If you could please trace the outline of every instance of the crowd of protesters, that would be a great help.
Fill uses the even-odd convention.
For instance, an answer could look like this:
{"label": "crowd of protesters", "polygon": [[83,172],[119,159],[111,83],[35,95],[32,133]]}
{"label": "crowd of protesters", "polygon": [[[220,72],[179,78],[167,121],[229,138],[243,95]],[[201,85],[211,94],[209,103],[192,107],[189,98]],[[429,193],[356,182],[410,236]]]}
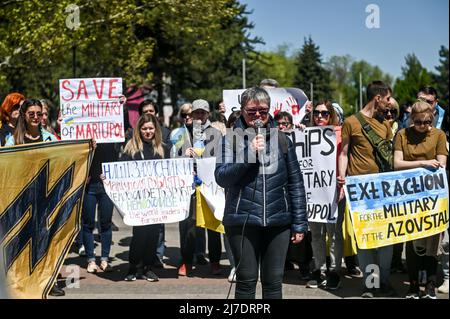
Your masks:
{"label": "crowd of protesters", "polygon": [[[232,268],[228,281],[236,283],[235,298],[255,298],[256,282],[261,279],[264,298],[282,298],[282,282],[284,272],[297,266],[302,280],[307,282],[306,287],[336,290],[342,286],[343,261],[348,275],[363,277],[362,297],[403,295],[394,291],[390,282],[391,271],[407,271],[410,285],[404,297],[414,299],[424,298],[436,299],[436,289],[442,293],[448,293],[448,231],[430,237],[375,249],[357,249],[357,255],[344,256],[343,222],[346,211],[346,201],[343,189],[346,176],[361,175],[381,172],[373,147],[362,132],[362,123],[368,123],[381,139],[393,141],[394,148],[394,170],[401,170],[419,167],[435,168],[446,167],[448,175],[448,109],[439,105],[436,90],[428,85],[417,92],[417,103],[399,105],[390,87],[379,81],[371,82],[366,89],[367,103],[360,112],[344,119],[343,108],[329,100],[306,104],[306,115],[301,123],[294,123],[290,112],[279,112],[273,118],[269,112],[271,103],[268,91],[279,86],[275,80],[266,79],[258,86],[246,90],[241,97],[241,110],[233,112],[226,120],[223,101],[213,111],[206,100],[200,99],[181,105],[176,118],[178,127],[171,130],[160,123],[154,101],[145,99],[139,106],[139,116],[135,128],[127,128],[125,142],[121,144],[99,144],[96,148],[85,190],[82,215],[82,230],[76,241],[81,255],[86,256],[86,272],[111,271],[110,252],[112,241],[112,217],[114,205],[105,192],[101,167],[101,162],[161,159],[173,157],[185,157],[196,158],[222,156],[215,169],[216,182],[225,189],[226,201],[223,222],[225,229],[225,249]],[[337,137],[337,170],[338,210],[337,223],[308,222],[303,179],[293,144],[285,133],[310,127],[332,125]],[[48,100],[30,99],[19,93],[9,93],[1,105],[0,146],[7,146],[60,140],[61,114]],[[221,274],[220,262],[222,237],[219,233],[197,227],[195,219],[195,192],[191,198],[189,217],[179,223],[181,260],[178,269],[178,276],[193,276],[193,264],[206,264],[206,242],[212,275]],[[153,270],[164,266],[165,231],[164,224],[133,226],[129,257],[129,270],[124,280],[131,281],[142,278],[151,282],[160,280]],[[380,266],[381,286],[377,289],[364,287],[368,273],[364,270],[370,263]],[[247,131],[249,138],[241,145],[227,138],[227,129]],[[100,265],[96,261],[93,232],[96,226],[99,230],[101,245]],[[269,135],[270,129],[279,129],[278,142],[275,150]],[[65,294],[56,284],[50,294],[57,297]],[[424,292],[420,290],[420,274],[426,272]],[[437,273],[438,267],[442,267],[444,278],[438,284]],[[240,152],[246,152],[244,162],[235,162]],[[402,253],[406,245],[406,265],[402,260]],[[219,154],[213,154],[216,149],[224,150]],[[186,137],[179,143],[181,134]],[[194,182],[201,183],[195,175]]]}

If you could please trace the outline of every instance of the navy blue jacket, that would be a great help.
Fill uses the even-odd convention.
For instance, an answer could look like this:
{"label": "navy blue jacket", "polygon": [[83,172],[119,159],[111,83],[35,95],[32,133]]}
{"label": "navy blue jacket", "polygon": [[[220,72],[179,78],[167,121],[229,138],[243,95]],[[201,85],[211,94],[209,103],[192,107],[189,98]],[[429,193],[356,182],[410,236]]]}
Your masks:
{"label": "navy blue jacket", "polygon": [[[226,201],[223,222],[224,226],[242,226],[248,217],[247,225],[263,227],[282,226],[291,225],[292,232],[305,233],[308,229],[305,192],[302,176],[293,144],[282,132],[280,138],[270,139],[269,130],[266,130],[266,155],[253,161],[249,152],[249,144],[255,136],[255,131],[247,126],[241,116],[235,124],[234,132],[244,132],[250,137],[246,139],[241,139],[237,142],[227,134],[222,141],[222,152],[218,157],[215,172],[216,182],[226,190]],[[274,128],[274,123],[271,117],[267,128]],[[281,139],[285,139],[284,150],[280,143]],[[241,160],[236,161],[236,157]]]}

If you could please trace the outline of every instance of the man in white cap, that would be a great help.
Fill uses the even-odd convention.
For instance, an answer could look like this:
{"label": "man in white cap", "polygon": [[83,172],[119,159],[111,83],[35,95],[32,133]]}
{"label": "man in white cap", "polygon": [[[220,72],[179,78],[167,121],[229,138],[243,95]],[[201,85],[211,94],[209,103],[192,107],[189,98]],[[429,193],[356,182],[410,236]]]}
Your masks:
{"label": "man in white cap", "polygon": [[[181,152],[178,154],[185,156],[198,158],[215,156],[214,151],[222,139],[222,135],[220,131],[212,127],[209,118],[210,110],[209,103],[205,100],[199,99],[192,102],[192,110],[193,126],[186,125],[190,137],[186,139]],[[192,268],[196,240],[197,236],[202,236],[201,232],[196,229],[195,212],[195,196],[191,196],[191,200],[194,204],[192,205],[187,219],[180,222],[179,226],[180,236],[180,246],[182,258],[178,271],[178,276],[191,276]],[[208,248],[212,274],[217,276],[220,272],[221,242],[220,233],[208,230]],[[206,260],[199,261],[199,256],[197,256],[197,263],[204,264]],[[202,238],[197,238],[198,241]]]}

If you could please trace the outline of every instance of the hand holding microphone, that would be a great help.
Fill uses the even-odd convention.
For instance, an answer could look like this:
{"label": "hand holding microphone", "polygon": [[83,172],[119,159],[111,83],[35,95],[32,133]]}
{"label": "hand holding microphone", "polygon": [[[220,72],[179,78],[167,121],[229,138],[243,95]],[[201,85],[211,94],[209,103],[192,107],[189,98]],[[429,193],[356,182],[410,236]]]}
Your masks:
{"label": "hand holding microphone", "polygon": [[255,126],[257,129],[257,134],[256,136],[253,140],[251,144],[252,150],[256,152],[264,151],[265,147],[265,138],[263,134],[261,132],[262,127],[263,129],[264,124],[262,120],[261,119],[257,119],[255,122]]}

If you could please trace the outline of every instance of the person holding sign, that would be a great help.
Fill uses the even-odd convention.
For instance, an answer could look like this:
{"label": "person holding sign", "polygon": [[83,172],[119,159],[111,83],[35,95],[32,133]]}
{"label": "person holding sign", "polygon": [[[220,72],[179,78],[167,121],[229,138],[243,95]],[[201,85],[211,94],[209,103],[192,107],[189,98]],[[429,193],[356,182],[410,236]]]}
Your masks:
{"label": "person holding sign", "polygon": [[[361,121],[365,121],[368,128],[383,141],[392,140],[392,132],[387,121],[384,120],[384,111],[388,108],[391,95],[391,90],[389,86],[380,81],[373,81],[368,86],[366,90],[367,98],[368,102],[360,112],[347,118],[342,128],[342,139],[338,162],[339,167],[337,181],[341,188],[345,183],[345,176],[362,175],[381,172],[381,166],[374,154],[376,150],[369,139],[366,132],[363,128]],[[389,282],[391,261],[393,248],[390,244],[389,246],[373,249],[362,249],[358,248],[358,257],[363,275],[364,290],[362,294],[362,298],[373,298],[379,287],[382,295],[387,296],[395,294]],[[372,283],[367,279],[368,275],[372,273],[371,266],[375,265],[379,267],[379,275],[381,286],[377,283]],[[343,192],[340,192],[340,198],[344,196]]]}
{"label": "person holding sign", "polygon": [[[188,134],[182,139],[183,143],[177,153],[180,156],[198,158],[215,156],[214,152],[222,137],[222,133],[218,130],[212,127],[209,118],[210,110],[209,103],[205,100],[199,99],[192,102],[191,115],[188,108],[185,112],[187,116],[185,122],[185,128]],[[197,230],[195,216],[195,208],[196,198],[194,193],[191,198],[191,207],[188,218],[180,222],[179,226],[180,238],[180,245],[182,260],[178,270],[178,275],[183,276],[190,276],[192,272],[192,265],[195,252],[196,241],[200,240],[199,233]],[[212,274],[217,275],[220,273],[221,241],[220,234],[208,229],[208,248],[211,265]],[[187,119],[192,115],[192,120]],[[200,181],[197,177],[195,180]]]}
{"label": "person holding sign", "polygon": [[[343,213],[343,209],[338,210],[337,222],[333,223],[327,222],[309,222],[312,238],[312,247],[315,264],[315,268],[312,274],[311,280],[307,282],[307,287],[312,288],[316,288],[326,285],[326,289],[334,290],[339,288],[341,282],[339,273],[341,268],[343,252],[343,236],[342,231]],[[339,151],[341,135],[341,127],[338,125],[339,121],[334,108],[330,101],[326,100],[316,104],[312,111],[312,116],[313,126],[322,126],[333,125],[336,133],[337,146]],[[327,247],[326,242],[327,234],[329,241],[330,265],[328,273],[326,263]],[[326,272],[326,279],[324,273]]]}
{"label": "person holding sign", "polygon": [[[395,141],[394,166],[396,170],[402,170],[423,167],[431,169],[435,169],[441,167],[445,167],[448,154],[446,147],[446,139],[445,134],[442,130],[432,127],[434,119],[434,114],[432,106],[426,102],[422,101],[417,101],[412,107],[411,115],[410,116],[413,126],[403,129],[399,131]],[[410,288],[405,298],[412,299],[419,299],[420,295],[420,291],[418,279],[421,264],[427,273],[427,282],[425,292],[421,298],[436,299],[436,294],[435,290],[436,284],[437,257],[440,241],[441,233],[432,236],[407,242],[406,245],[406,260],[410,284]]]}
{"label": "person holding sign", "polygon": [[[143,114],[138,120],[131,139],[126,144],[122,158],[123,161],[146,160],[169,158],[169,151],[162,141],[162,135],[160,126],[155,116],[150,114]],[[142,226],[133,226],[133,233],[130,246],[129,259],[129,269],[125,281],[135,281],[137,277],[138,264],[142,263],[144,267],[143,278],[150,282],[154,282],[159,280],[156,274],[152,271],[151,267],[155,260],[159,234],[161,228],[161,224],[150,224]]]}
{"label": "person holding sign", "polygon": [[[308,229],[305,192],[302,176],[293,144],[284,134],[276,129],[273,118],[269,115],[270,97],[266,90],[257,86],[244,91],[241,98],[242,114],[235,124],[233,131],[236,134],[227,134],[222,141],[222,154],[217,160],[215,172],[216,182],[227,191],[223,223],[236,262],[236,282],[235,299],[255,299],[259,268],[261,269],[262,297],[266,299],[281,299],[284,267],[289,241],[296,243],[302,241]],[[233,142],[239,134],[245,134],[239,141]]]}

